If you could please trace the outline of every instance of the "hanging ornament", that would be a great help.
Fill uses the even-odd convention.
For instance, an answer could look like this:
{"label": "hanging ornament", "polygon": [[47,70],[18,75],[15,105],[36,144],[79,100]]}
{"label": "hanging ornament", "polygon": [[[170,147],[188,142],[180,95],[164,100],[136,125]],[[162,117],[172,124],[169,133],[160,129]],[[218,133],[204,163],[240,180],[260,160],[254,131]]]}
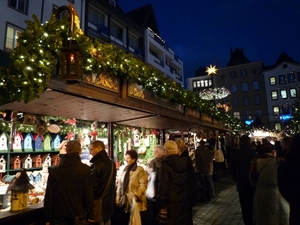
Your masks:
{"label": "hanging ornament", "polygon": [[11,122],[10,137],[10,144],[13,144],[14,143],[14,139],[16,134],[17,118],[17,113],[18,115],[17,111],[12,111],[10,118],[11,116]]}
{"label": "hanging ornament", "polygon": [[91,125],[91,130],[90,134],[91,138],[91,141],[95,141],[98,135],[97,128],[98,124],[97,126],[97,121],[94,121]]}

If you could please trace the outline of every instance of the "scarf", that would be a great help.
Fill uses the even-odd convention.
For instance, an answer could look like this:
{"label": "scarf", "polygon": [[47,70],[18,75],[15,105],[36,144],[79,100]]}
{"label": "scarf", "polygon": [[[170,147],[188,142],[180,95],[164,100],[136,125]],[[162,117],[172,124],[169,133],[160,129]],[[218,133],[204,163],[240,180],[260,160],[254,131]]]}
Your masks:
{"label": "scarf", "polygon": [[137,167],[137,163],[135,160],[135,162],[131,164],[126,166],[124,169],[124,171],[126,171],[125,175],[124,176],[122,191],[123,190],[122,196],[123,195],[126,193],[126,189],[127,189],[129,183],[129,179],[130,171],[135,171]]}

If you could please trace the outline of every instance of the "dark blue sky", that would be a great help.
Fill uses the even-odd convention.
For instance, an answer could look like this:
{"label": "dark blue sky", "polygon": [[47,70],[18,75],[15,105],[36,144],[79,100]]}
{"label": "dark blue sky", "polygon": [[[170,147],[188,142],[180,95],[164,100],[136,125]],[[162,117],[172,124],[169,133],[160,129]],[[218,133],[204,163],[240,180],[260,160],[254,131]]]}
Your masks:
{"label": "dark blue sky", "polygon": [[118,0],[118,3],[125,13],[132,10],[151,3],[153,6],[161,38],[165,40],[168,44],[184,62],[184,71],[185,77],[193,77],[196,70],[201,66],[217,65],[218,68],[225,67],[230,57],[230,49],[243,48],[246,56],[251,62],[263,60],[265,65],[273,65],[279,56],[283,51],[300,64],[300,0]]}

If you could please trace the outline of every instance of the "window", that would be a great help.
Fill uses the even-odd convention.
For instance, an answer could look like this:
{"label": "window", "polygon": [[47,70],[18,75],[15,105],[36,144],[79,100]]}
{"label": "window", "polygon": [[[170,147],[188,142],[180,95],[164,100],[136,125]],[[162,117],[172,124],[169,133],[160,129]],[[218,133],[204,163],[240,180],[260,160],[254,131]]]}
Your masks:
{"label": "window", "polygon": [[193,88],[196,88],[197,86],[197,82],[194,81],[193,84]]}
{"label": "window", "polygon": [[271,91],[271,96],[272,100],[277,100],[278,98],[278,94],[276,90],[275,91]]}
{"label": "window", "polygon": [[243,99],[243,105],[247,106],[250,105],[250,97],[248,96],[244,96]]}
{"label": "window", "polygon": [[135,48],[139,47],[138,40],[139,39],[135,36],[131,34],[129,34],[129,46],[133,48]]}
{"label": "window", "polygon": [[294,83],[296,81],[295,76],[295,74],[294,73],[290,73],[286,76],[288,76],[288,83]]}
{"label": "window", "polygon": [[16,47],[18,46],[17,39],[20,36],[21,32],[18,28],[17,30],[16,28],[9,25],[8,24],[7,29],[6,37],[5,48],[6,50],[11,51]]}
{"label": "window", "polygon": [[258,81],[253,81],[252,86],[253,90],[259,90],[260,88],[260,82]]}
{"label": "window", "polygon": [[273,115],[275,116],[279,116],[279,107],[277,106],[273,106]]}
{"label": "window", "polygon": [[279,84],[286,84],[286,79],[285,75],[280,75],[278,76]]}
{"label": "window", "polygon": [[281,125],[281,123],[275,123],[275,128],[274,126],[275,130],[282,130]]}
{"label": "window", "polygon": [[241,88],[243,92],[248,91],[249,91],[248,83],[242,83],[241,86]]}
{"label": "window", "polygon": [[98,27],[102,26],[100,25],[105,25],[105,15],[100,12],[93,7],[89,6],[88,21]]}
{"label": "window", "polygon": [[236,72],[235,71],[231,71],[230,74],[230,79],[235,79],[236,77]]}
{"label": "window", "polygon": [[256,110],[256,113],[257,117],[262,118],[263,116],[263,111],[261,110]]}
{"label": "window", "polygon": [[246,69],[242,69],[241,71],[240,69],[240,77],[246,77],[247,75],[247,70]]}
{"label": "window", "polygon": [[245,119],[251,119],[251,111],[246,111],[245,114]]}
{"label": "window", "polygon": [[292,98],[296,98],[297,96],[297,92],[295,88],[291,88],[290,91],[290,97]]}
{"label": "window", "polygon": [[233,98],[232,101],[232,106],[235,107],[239,106],[239,102],[238,98]]}
{"label": "window", "polygon": [[27,14],[28,6],[28,0],[9,0],[8,2],[8,6],[15,9],[16,10],[25,14]]}
{"label": "window", "polygon": [[286,99],[288,96],[287,97],[287,93],[286,89],[281,89],[280,94],[282,99]]}
{"label": "window", "polygon": [[254,98],[254,104],[256,105],[260,105],[262,103],[262,99],[261,95],[255,95]]}
{"label": "window", "polygon": [[241,119],[240,118],[240,112],[234,112],[233,114],[235,118]]}
{"label": "window", "polygon": [[289,106],[290,105],[285,105],[281,107],[282,113],[284,115],[289,114],[290,113]]}
{"label": "window", "polygon": [[197,83],[197,87],[201,87],[200,82],[198,79]]}
{"label": "window", "polygon": [[238,85],[236,84],[232,84],[231,87],[231,93],[235,93],[238,92]]}
{"label": "window", "polygon": [[270,77],[269,80],[271,86],[276,85],[276,77]]}
{"label": "window", "polygon": [[123,28],[116,23],[112,21],[111,24],[111,35],[121,41],[123,41]]}
{"label": "window", "polygon": [[297,72],[297,79],[299,83],[300,81],[300,72]]}

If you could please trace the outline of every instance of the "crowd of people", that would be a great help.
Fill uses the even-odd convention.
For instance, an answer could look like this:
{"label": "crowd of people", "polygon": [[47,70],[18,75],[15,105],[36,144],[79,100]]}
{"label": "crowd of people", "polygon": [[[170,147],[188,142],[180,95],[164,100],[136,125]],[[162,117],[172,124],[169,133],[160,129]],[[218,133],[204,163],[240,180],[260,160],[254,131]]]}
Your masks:
{"label": "crowd of people", "polygon": [[[129,150],[124,153],[125,166],[117,172],[115,162],[107,156],[103,141],[95,141],[90,144],[91,155],[90,166],[83,164],[80,159],[81,147],[80,142],[75,140],[61,144],[61,159],[60,164],[50,170],[44,202],[46,225],[82,224],[86,221],[90,224],[109,225],[113,224],[123,225],[157,225],[161,224],[178,225],[193,225],[192,208],[199,202],[208,202],[215,197],[214,183],[212,178],[214,170],[215,147],[213,143],[200,140],[197,147],[193,152],[194,158],[192,162],[187,146],[183,140],[168,140],[162,145],[156,145],[153,149],[154,157],[146,167],[138,164],[138,153],[134,150]],[[233,145],[230,156],[229,167],[237,188],[245,225],[259,225],[270,224],[275,225],[300,224],[300,217],[297,211],[299,205],[300,171],[300,134],[290,138],[286,138],[281,142],[274,145],[266,140],[261,144],[252,143],[247,135],[240,136],[238,144]]]}
{"label": "crowd of people", "polygon": [[287,136],[280,141],[270,142],[266,139],[262,139],[262,142],[251,142],[250,138],[246,135],[240,136],[239,148],[232,154],[230,164],[230,170],[236,184],[242,211],[243,220],[246,225],[293,225],[300,224],[300,217],[298,212],[300,204],[299,205],[300,196],[299,192],[300,184],[300,134],[296,134],[292,138]]}

